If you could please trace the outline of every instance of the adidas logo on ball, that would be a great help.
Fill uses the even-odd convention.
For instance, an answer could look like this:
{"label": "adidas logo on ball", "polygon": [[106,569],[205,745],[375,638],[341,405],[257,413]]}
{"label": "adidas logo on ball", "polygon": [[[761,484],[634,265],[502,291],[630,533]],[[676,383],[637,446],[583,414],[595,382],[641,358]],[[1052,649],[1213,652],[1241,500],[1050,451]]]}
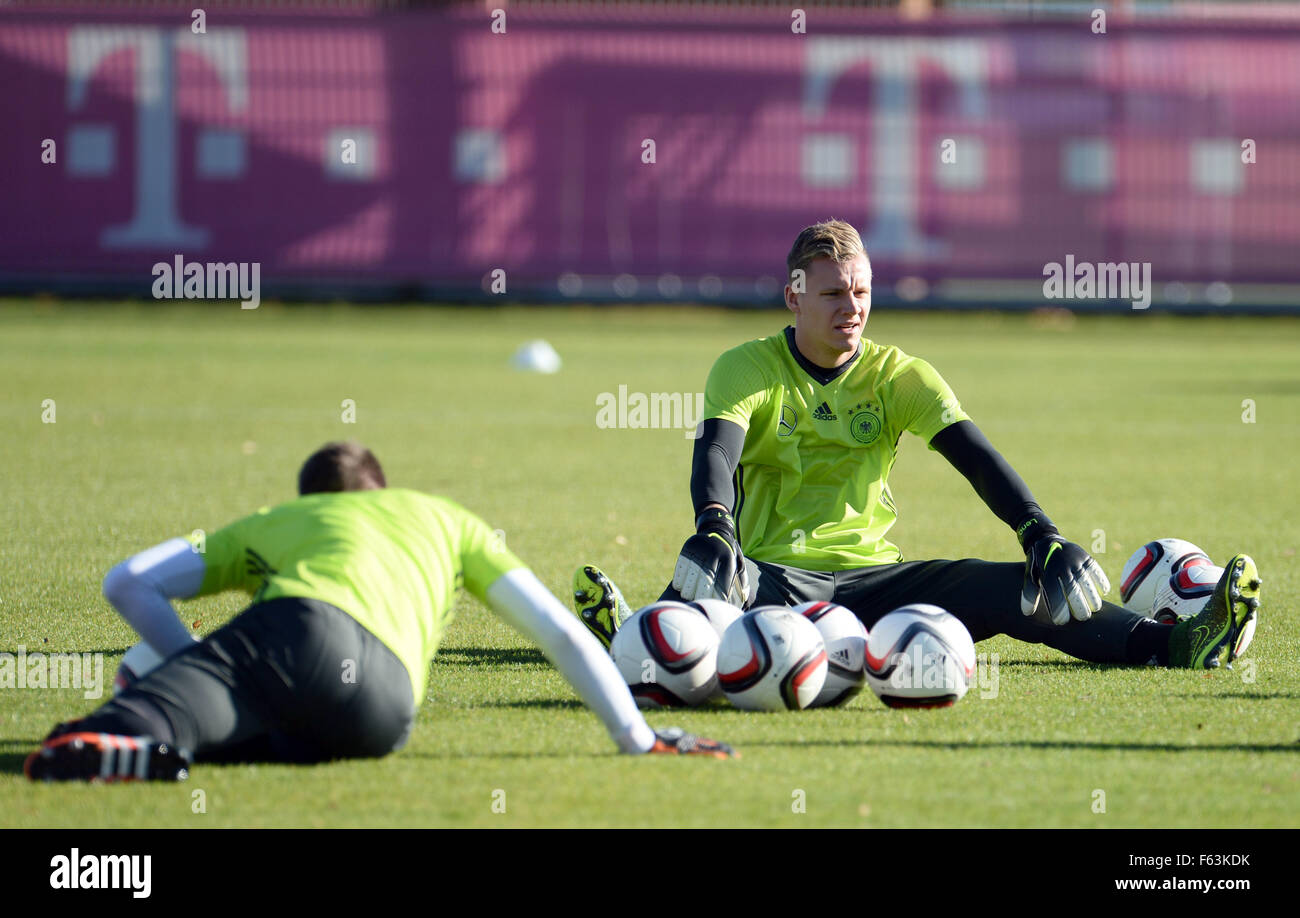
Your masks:
{"label": "adidas logo on ball", "polygon": [[810,707],[828,707],[845,705],[861,692],[866,683],[865,660],[868,632],[856,615],[844,606],[829,602],[806,602],[793,609],[813,623],[822,637],[828,656],[828,670],[822,689]]}

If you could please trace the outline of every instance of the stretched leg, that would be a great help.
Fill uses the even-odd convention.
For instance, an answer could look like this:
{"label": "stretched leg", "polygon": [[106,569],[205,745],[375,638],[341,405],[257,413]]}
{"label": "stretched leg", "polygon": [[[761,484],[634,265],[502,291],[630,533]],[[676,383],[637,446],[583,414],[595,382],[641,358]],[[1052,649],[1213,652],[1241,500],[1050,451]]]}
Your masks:
{"label": "stretched leg", "polygon": [[1108,602],[1088,621],[1073,621],[1061,626],[1045,624],[1022,614],[1019,606],[1024,570],[1023,564],[964,560],[907,562],[836,573],[837,589],[833,600],[853,610],[869,629],[883,614],[908,603],[929,603],[945,609],[961,620],[977,643],[999,633],[1027,642],[1044,644],[1088,662],[1142,664],[1152,661],[1168,664],[1168,644],[1172,626],[1161,625]]}
{"label": "stretched leg", "polygon": [[228,747],[253,747],[268,740],[271,727],[270,712],[242,673],[258,650],[248,641],[241,616],[202,642],[174,656],[84,718],[59,725],[50,736],[79,732],[148,737],[186,750],[199,759]]}
{"label": "stretched leg", "polygon": [[[286,598],[255,605],[201,643],[173,657],[87,717],[58,726],[46,742],[65,736],[149,737],[156,743],[184,750],[193,758],[213,760],[250,759],[290,761],[322,761],[330,758],[380,756],[401,747],[409,734],[415,708],[409,676],[398,658],[373,635],[339,609],[313,600]],[[93,775],[49,773],[54,777],[89,777]]]}
{"label": "stretched leg", "polygon": [[[212,638],[171,658],[85,718],[59,724],[26,762],[23,770],[33,780],[184,780],[197,749],[214,758],[241,757],[270,758],[269,729],[259,708],[246,706],[235,688],[239,682],[232,659],[218,651]],[[212,637],[226,643],[230,636],[221,629]]]}

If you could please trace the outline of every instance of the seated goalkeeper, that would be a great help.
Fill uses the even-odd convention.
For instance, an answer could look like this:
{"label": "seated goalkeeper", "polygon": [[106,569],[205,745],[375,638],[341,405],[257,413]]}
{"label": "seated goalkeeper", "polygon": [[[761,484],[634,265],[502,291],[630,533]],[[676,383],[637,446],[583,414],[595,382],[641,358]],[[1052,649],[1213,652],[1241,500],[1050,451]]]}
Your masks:
{"label": "seated goalkeeper", "polygon": [[[1258,610],[1259,579],[1253,560],[1242,554],[1231,559],[1211,599],[1199,614],[1175,625],[1160,624],[1101,599],[1110,590],[1105,574],[1084,549],[1062,537],[1018,475],[964,412],[952,390],[928,362],[862,337],[870,309],[872,271],[859,234],[846,222],[830,221],[803,229],[788,254],[785,300],[796,321],[782,332],[732,348],[717,360],[708,377],[690,484],[698,532],[685,542],[664,600],[725,599],[739,606],[831,601],[850,608],[868,628],[887,612],[909,603],[932,603],[957,616],[977,643],[998,634],[1052,647],[1089,662],[1209,668],[1244,651],[1255,629],[1246,627]],[[898,516],[887,481],[903,433],[918,436],[966,477],[990,510],[1013,530],[1026,556],[1024,564],[966,560],[904,561],[900,550],[884,538]],[[605,644],[630,612],[616,587],[598,568],[584,565],[575,573],[574,592],[578,615]]]}
{"label": "seated goalkeeper", "polygon": [[[450,620],[455,592],[460,585],[538,645],[601,720],[620,750],[626,753],[691,753],[727,757],[730,747],[672,730],[657,734],[647,725],[612,661],[484,521],[447,499],[387,486],[382,468],[369,450],[357,443],[330,443],[309,457],[299,473],[299,498],[244,518],[210,535],[201,546],[177,537],[115,566],[104,581],[105,596],[164,661],[94,713],[58,726],[25,763],[25,774],[35,780],[183,779],[193,759],[314,762],[338,758],[383,756],[404,746],[425,691],[430,662]],[[230,590],[247,590],[254,600],[247,610],[203,640],[196,639],[178,618],[169,601]]]}

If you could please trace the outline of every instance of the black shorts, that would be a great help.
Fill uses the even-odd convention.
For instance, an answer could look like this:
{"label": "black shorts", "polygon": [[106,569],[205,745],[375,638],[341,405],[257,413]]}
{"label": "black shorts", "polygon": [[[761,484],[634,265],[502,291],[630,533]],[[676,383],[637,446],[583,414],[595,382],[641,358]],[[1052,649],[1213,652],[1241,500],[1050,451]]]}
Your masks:
{"label": "black shorts", "polygon": [[76,730],[150,736],[188,750],[199,760],[269,760],[307,762],[338,758],[383,756],[404,746],[413,723],[415,708],[410,677],[398,657],[375,636],[339,608],[312,599],[282,598],[255,604],[201,642],[177,654],[75,726]]}
{"label": "black shorts", "polygon": [[[1021,614],[1020,599],[1025,567],[1023,563],[1002,563],[971,559],[900,562],[832,572],[820,572],[745,559],[755,596],[751,606],[772,604],[790,606],[812,601],[831,601],[851,609],[869,630],[886,613],[910,603],[926,603],[942,607],[962,621],[976,643],[1001,633],[1028,643],[1041,643],[1092,663],[1130,663],[1128,648],[1130,635],[1146,618],[1108,602],[1087,621],[1074,621],[1058,627]],[[680,599],[670,586],[661,598]]]}

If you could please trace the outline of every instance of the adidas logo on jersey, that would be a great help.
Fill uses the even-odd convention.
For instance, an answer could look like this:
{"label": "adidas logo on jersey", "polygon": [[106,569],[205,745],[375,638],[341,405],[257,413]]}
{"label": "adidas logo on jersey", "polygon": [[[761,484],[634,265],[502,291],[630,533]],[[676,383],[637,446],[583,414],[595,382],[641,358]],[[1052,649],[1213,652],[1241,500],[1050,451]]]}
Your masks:
{"label": "adidas logo on jersey", "polygon": [[837,420],[838,416],[831,410],[827,402],[823,401],[813,412],[814,419],[830,421]]}

